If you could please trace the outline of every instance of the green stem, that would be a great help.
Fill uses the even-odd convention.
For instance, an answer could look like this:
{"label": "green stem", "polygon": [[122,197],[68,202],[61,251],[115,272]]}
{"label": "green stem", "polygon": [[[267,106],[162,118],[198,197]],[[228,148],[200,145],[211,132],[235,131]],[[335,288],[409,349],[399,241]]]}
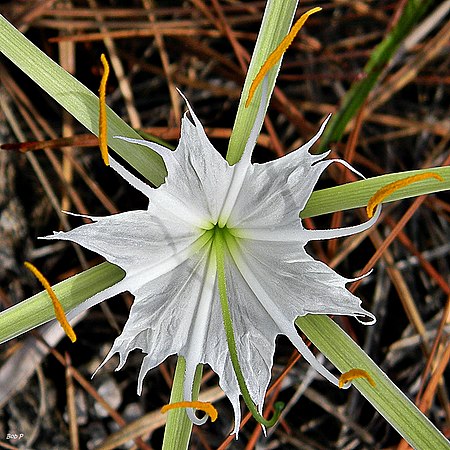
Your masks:
{"label": "green stem", "polygon": [[[192,430],[192,423],[186,413],[185,409],[181,408],[177,408],[169,411],[165,428],[162,450],[171,450],[175,449],[180,450],[187,449],[188,447]],[[171,392],[170,403],[176,403],[184,400],[183,393],[183,387],[185,372],[186,362],[183,357],[179,356],[178,359]],[[202,372],[202,365],[198,365],[195,376],[192,393],[192,400],[197,400],[200,387]]]}
{"label": "green stem", "polygon": [[230,357],[240,390],[246,404],[253,416],[259,423],[268,428],[272,427],[277,421],[284,406],[283,402],[276,402],[274,406],[275,411],[271,419],[264,418],[259,412],[251,397],[246,384],[245,379],[240,367],[236,346],[231,315],[229,307],[226,289],[225,262],[225,250],[226,244],[223,234],[225,229],[217,227],[215,229],[214,245],[217,265],[217,275],[222,314]]}

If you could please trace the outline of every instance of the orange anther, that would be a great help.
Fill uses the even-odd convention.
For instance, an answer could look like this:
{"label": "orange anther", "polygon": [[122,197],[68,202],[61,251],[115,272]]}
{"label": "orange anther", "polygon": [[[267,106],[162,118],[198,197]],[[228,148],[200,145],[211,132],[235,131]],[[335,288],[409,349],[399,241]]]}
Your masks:
{"label": "orange anther", "polygon": [[248,96],[244,107],[248,107],[258,86],[264,78],[267,73],[278,61],[286,51],[310,15],[322,10],[320,7],[315,7],[302,15],[293,26],[290,31],[276,48],[269,56],[262,66],[252,83],[249,89]]}
{"label": "orange anther", "polygon": [[368,217],[371,218],[376,207],[379,204],[390,195],[396,191],[413,183],[427,179],[434,178],[441,182],[445,180],[438,174],[431,172],[427,172],[429,173],[425,173],[412,176],[390,183],[380,189],[370,198],[366,209]]}
{"label": "orange anther", "polygon": [[105,165],[109,166],[109,160],[107,144],[107,128],[106,105],[106,87],[107,81],[109,74],[109,65],[104,54],[101,54],[101,61],[103,65],[104,71],[101,80],[99,90],[99,136],[98,134],[99,141],[99,145],[101,152],[102,158],[105,164]]}
{"label": "orange anther", "polygon": [[218,412],[211,403],[207,402],[195,401],[182,401],[174,403],[165,405],[161,408],[161,413],[165,413],[170,410],[178,408],[194,408],[205,412],[210,418],[213,423],[218,417]]}
{"label": "orange anther", "polygon": [[349,382],[355,379],[359,378],[363,378],[367,380],[370,384],[372,387],[376,387],[376,383],[375,382],[372,378],[367,371],[360,369],[355,369],[357,368],[349,370],[349,371],[342,374],[339,379],[339,388],[343,388],[344,385]]}
{"label": "orange anther", "polygon": [[56,318],[60,324],[66,334],[72,342],[76,342],[76,334],[67,320],[66,316],[61,304],[46,278],[44,276],[34,265],[28,262],[23,263],[35,276],[41,283],[48,294],[53,304],[54,309]]}

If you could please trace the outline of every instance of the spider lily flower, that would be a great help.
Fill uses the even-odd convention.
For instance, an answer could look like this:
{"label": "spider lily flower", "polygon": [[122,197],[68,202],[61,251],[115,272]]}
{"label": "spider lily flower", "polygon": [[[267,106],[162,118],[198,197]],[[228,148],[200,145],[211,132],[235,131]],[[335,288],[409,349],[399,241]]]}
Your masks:
{"label": "spider lily flower", "polygon": [[[110,157],[110,166],[149,200],[148,210],[131,211],[105,217],[91,217],[92,223],[83,225],[68,232],[57,232],[45,238],[69,240],[97,253],[125,270],[126,276],[120,282],[88,299],[69,314],[69,318],[121,292],[130,291],[135,299],[122,334],[117,338],[102,365],[118,352],[120,360],[117,370],[123,367],[130,352],[137,348],[145,353],[138,378],[138,393],[141,393],[145,374],[174,353],[186,359],[184,401],[192,401],[192,387],[197,364],[208,364],[219,377],[220,386],[233,405],[235,417],[234,433],[238,432],[241,416],[239,400],[241,393],[229,353],[220,304],[215,245],[219,229],[223,242],[227,293],[240,367],[253,402],[261,411],[271,375],[276,335],[284,334],[315,369],[333,384],[338,385],[339,380],[317,360],[299,335],[294,324],[295,318],[308,314],[327,314],[352,316],[364,323],[374,323],[375,317],[361,307],[361,301],[344,287],[350,280],[339,275],[323,263],[313,259],[303,248],[309,241],[343,237],[365,230],[377,221],[379,211],[368,221],[359,225],[337,229],[309,230],[303,227],[299,215],[323,171],[336,160],[325,160],[327,154],[311,155],[308,151],[319,138],[327,122],[309,142],[287,155],[265,164],[251,164],[251,157],[262,122],[267,101],[267,81],[263,85],[258,114],[241,160],[231,167],[208,140],[202,125],[186,100],[191,119],[185,114],[182,120],[179,144],[174,151],[152,142],[119,137],[133,145],[143,145],[158,153],[164,159],[168,174],[163,185],[153,188],[141,181]],[[194,424],[203,424],[207,417],[197,418],[192,408],[186,411]]]}

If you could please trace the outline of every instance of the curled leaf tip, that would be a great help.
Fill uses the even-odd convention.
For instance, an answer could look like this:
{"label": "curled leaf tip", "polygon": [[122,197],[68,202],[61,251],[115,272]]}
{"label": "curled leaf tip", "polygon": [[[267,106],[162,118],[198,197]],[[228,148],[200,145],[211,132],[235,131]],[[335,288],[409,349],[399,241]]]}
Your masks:
{"label": "curled leaf tip", "polygon": [[182,402],[177,402],[170,404],[164,405],[161,409],[161,413],[165,413],[172,409],[183,408],[194,408],[202,411],[206,413],[210,418],[212,422],[215,422],[218,416],[218,413],[216,409],[212,404],[208,402],[194,401],[180,401]]}
{"label": "curled leaf tip", "polygon": [[322,10],[320,7],[315,7],[302,15],[293,26],[290,31],[283,39],[276,49],[272,52],[264,63],[251,84],[245,106],[247,108],[251,101],[258,86],[272,67],[276,64],[286,51],[310,15]]}
{"label": "curled leaf tip", "polygon": [[109,158],[107,144],[107,129],[106,106],[106,86],[109,74],[109,65],[106,58],[104,54],[101,54],[101,60],[104,69],[100,84],[99,91],[99,145],[101,152],[102,158],[105,164],[105,165],[109,166]]}
{"label": "curled leaf tip", "polygon": [[338,387],[341,389],[345,386],[344,385],[351,381],[355,379],[362,378],[366,379],[372,387],[376,387],[376,383],[375,382],[368,372],[362,369],[358,369],[356,368],[348,371],[344,373],[340,376],[339,381]]}
{"label": "curled leaf tip", "polygon": [[66,334],[70,339],[73,343],[77,340],[76,335],[73,329],[69,323],[65,315],[63,308],[56,295],[49,283],[45,277],[34,265],[29,262],[25,262],[24,264],[26,268],[32,272],[34,276],[38,279],[44,288],[47,292],[53,304],[55,314],[56,318],[60,324]]}
{"label": "curled leaf tip", "polygon": [[373,217],[373,214],[376,207],[381,203],[389,196],[398,190],[411,184],[417,182],[427,179],[434,178],[439,181],[444,181],[441,176],[433,172],[426,172],[428,173],[419,174],[404,178],[405,179],[398,180],[388,184],[379,189],[369,200],[366,210],[369,218]]}

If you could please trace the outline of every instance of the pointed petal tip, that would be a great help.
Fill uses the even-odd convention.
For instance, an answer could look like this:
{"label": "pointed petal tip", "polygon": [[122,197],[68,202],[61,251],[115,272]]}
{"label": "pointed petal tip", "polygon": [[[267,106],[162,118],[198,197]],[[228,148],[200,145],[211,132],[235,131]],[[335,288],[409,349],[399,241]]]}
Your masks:
{"label": "pointed petal tip", "polygon": [[[324,120],[320,126],[319,129],[313,137],[297,149],[296,152],[301,151],[308,152],[315,143],[319,140],[332,116],[331,112]],[[327,157],[331,150],[315,155],[311,155],[318,161],[322,160]]]}
{"label": "pointed petal tip", "polygon": [[[99,370],[103,368],[106,363],[112,358],[117,351],[113,346],[105,357],[103,361],[101,363],[93,373],[91,377],[91,379],[93,379],[95,375],[99,372]],[[123,366],[121,359],[118,367],[116,367],[115,371],[119,370],[119,368],[123,367]],[[119,357],[122,358],[122,357],[121,353]]]}
{"label": "pointed petal tip", "polygon": [[43,240],[55,240],[60,239],[62,240],[66,238],[60,236],[63,236],[67,233],[63,231],[53,231],[53,234],[45,236],[40,236],[36,239]]}
{"label": "pointed petal tip", "polygon": [[190,103],[187,98],[181,91],[177,89],[179,93],[183,99],[186,104],[186,105],[191,116],[197,131],[201,133],[203,137],[207,139],[203,126],[195,113]]}
{"label": "pointed petal tip", "polygon": [[142,394],[143,386],[143,382],[146,375],[151,369],[154,365],[152,362],[151,356],[147,354],[143,359],[141,365],[138,377],[137,388],[137,392],[139,396]]}

